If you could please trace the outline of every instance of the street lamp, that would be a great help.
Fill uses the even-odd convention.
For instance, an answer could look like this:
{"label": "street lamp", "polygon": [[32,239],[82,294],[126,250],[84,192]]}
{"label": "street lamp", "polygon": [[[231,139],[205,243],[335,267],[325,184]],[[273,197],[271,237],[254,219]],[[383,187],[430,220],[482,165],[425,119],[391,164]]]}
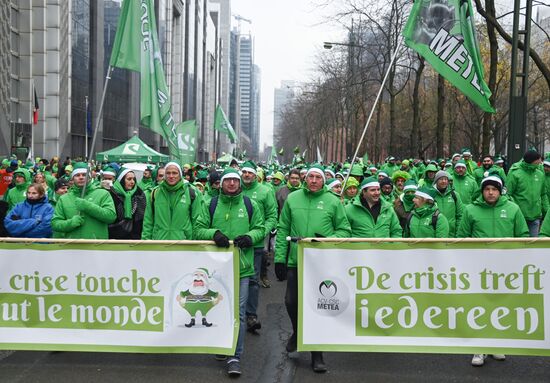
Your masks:
{"label": "street lamp", "polygon": [[323,48],[329,50],[333,48],[333,46],[337,45],[338,46],[343,46],[361,48],[365,48],[364,46],[358,45],[351,43],[330,42],[323,42]]}

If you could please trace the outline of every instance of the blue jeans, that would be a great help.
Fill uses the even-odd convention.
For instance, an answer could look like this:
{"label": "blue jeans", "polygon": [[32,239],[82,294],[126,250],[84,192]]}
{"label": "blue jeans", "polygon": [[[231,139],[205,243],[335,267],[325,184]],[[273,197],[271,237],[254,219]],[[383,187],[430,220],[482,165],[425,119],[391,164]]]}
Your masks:
{"label": "blue jeans", "polygon": [[240,360],[244,350],[244,340],[246,332],[246,308],[249,292],[249,278],[240,278],[239,297],[239,320],[240,324],[236,348],[234,357]]}
{"label": "blue jeans", "polygon": [[250,277],[249,286],[249,293],[248,302],[246,308],[246,317],[257,317],[257,309],[259,300],[259,296],[260,286],[259,287],[260,274],[262,263],[262,259],[264,252],[264,248],[255,248],[254,251],[254,271],[255,273],[253,277]]}
{"label": "blue jeans", "polygon": [[540,228],[540,219],[536,219],[531,221],[527,220],[526,222],[529,229],[530,238],[531,237],[538,237]]}

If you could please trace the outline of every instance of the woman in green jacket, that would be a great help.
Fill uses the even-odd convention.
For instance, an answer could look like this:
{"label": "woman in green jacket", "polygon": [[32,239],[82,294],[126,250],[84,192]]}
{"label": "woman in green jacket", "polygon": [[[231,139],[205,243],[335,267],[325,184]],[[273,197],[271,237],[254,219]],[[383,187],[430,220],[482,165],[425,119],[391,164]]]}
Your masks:
{"label": "woman in green jacket", "polygon": [[444,215],[440,214],[435,199],[436,192],[434,188],[423,187],[416,191],[413,201],[415,206],[410,217],[407,222],[403,232],[403,237],[416,238],[445,238],[449,237],[449,226],[448,221]]}

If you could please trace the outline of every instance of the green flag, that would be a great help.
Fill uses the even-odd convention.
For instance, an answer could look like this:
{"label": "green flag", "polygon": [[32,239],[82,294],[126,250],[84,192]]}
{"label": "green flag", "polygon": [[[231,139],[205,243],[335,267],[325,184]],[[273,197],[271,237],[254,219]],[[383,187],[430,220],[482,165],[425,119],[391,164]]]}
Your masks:
{"label": "green flag", "polygon": [[154,12],[154,0],[124,0],[116,34],[109,66],[127,69],[140,72],[141,85],[140,94],[140,115],[141,123],[162,136],[167,141],[170,155],[177,159],[179,155],[176,132],[177,125],[173,118],[171,110],[171,102],[164,74]]}
{"label": "green flag", "polygon": [[222,105],[218,105],[216,109],[215,116],[214,129],[219,131],[227,135],[232,143],[234,143],[238,140],[234,130],[224,112],[221,106]]}
{"label": "green flag", "polygon": [[481,61],[475,33],[471,1],[455,0],[415,0],[408,20],[403,32],[405,39],[405,44],[420,54],[431,64],[434,69],[457,88],[484,111],[494,113],[495,111],[489,100],[491,93],[484,81],[483,65]]}
{"label": "green flag", "polygon": [[182,163],[193,163],[196,159],[196,140],[197,128],[195,120],[190,120],[181,123],[177,125],[176,129],[177,139],[177,144],[179,152],[178,157]]}

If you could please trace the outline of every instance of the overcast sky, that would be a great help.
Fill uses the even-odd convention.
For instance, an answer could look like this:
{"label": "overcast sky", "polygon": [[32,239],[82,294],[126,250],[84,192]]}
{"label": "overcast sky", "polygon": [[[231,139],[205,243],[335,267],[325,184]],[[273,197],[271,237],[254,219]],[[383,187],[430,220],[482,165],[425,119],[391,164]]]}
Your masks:
{"label": "overcast sky", "polygon": [[252,24],[241,22],[242,32],[250,31],[255,39],[255,63],[260,66],[262,73],[261,125],[260,150],[263,150],[263,143],[272,144],[273,114],[273,98],[274,88],[279,87],[281,80],[310,81],[313,77],[313,72],[315,55],[322,50],[322,41],[340,41],[344,35],[341,29],[337,27],[335,23],[329,24],[324,23],[327,14],[331,14],[329,10],[315,6],[311,0],[231,0],[232,13],[252,20]]}

